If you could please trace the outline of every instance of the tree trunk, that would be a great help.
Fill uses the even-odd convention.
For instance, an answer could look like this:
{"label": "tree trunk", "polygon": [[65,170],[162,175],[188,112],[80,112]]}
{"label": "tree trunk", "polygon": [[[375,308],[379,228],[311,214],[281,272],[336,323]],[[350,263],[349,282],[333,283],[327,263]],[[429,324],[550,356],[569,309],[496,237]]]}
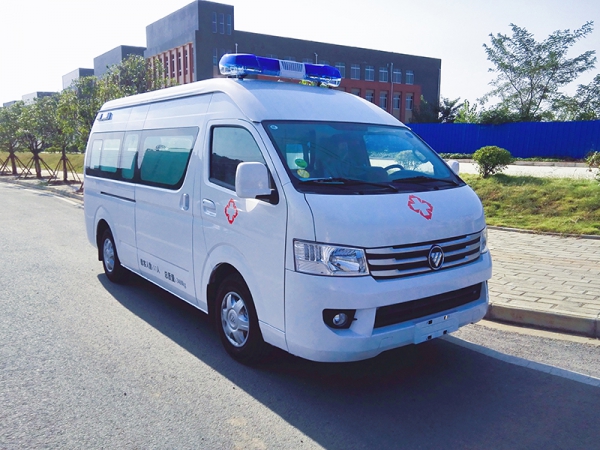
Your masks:
{"label": "tree trunk", "polygon": [[62,150],[62,155],[63,175],[63,181],[65,182],[69,181],[68,180],[67,161],[66,150],[64,147]]}
{"label": "tree trunk", "polygon": [[38,153],[34,153],[33,157],[34,159],[34,165],[37,179],[41,179],[42,177],[42,172],[41,167],[39,154]]}
{"label": "tree trunk", "polygon": [[17,168],[15,153],[13,150],[9,155],[9,158],[11,162],[12,173],[15,177],[16,176],[18,175]]}

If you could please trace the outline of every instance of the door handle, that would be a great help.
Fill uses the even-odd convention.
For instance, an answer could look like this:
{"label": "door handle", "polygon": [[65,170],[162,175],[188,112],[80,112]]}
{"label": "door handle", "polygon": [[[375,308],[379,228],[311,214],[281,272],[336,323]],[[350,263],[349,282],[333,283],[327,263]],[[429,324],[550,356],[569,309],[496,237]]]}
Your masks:
{"label": "door handle", "polygon": [[214,202],[208,199],[203,199],[202,202],[202,208],[204,213],[212,217],[216,217],[216,207]]}
{"label": "door handle", "polygon": [[189,208],[189,195],[185,193],[186,194],[183,194],[180,200],[180,209],[187,211]]}

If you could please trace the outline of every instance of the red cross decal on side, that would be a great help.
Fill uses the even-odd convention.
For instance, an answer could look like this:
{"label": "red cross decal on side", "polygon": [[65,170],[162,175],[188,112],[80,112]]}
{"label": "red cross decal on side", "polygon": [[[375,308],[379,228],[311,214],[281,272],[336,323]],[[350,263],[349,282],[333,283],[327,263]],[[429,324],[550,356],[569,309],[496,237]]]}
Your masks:
{"label": "red cross decal on side", "polygon": [[432,219],[433,207],[429,202],[425,201],[414,195],[409,196],[408,206],[410,209],[418,213],[423,217],[428,220]]}
{"label": "red cross decal on side", "polygon": [[238,210],[235,201],[232,199],[230,199],[224,210],[229,224],[233,224],[235,220],[238,215]]}

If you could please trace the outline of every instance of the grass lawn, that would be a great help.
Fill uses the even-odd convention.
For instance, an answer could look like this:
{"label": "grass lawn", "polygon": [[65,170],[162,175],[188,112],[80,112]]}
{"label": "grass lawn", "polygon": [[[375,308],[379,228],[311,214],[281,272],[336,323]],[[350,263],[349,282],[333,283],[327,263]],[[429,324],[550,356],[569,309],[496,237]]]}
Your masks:
{"label": "grass lawn", "polygon": [[511,176],[500,174],[484,179],[476,175],[462,174],[461,176],[475,191],[481,199],[485,210],[487,222],[490,225],[556,233],[600,235],[600,183],[592,180],[581,180],[566,178],[546,178],[526,176]]}
{"label": "grass lawn", "polygon": [[[78,153],[67,153],[68,158],[77,173],[83,173],[84,154]],[[41,158],[53,171],[57,166],[61,157],[61,153],[42,153]],[[31,159],[32,155],[30,152],[17,152],[16,156],[20,159],[23,164],[27,165]],[[0,167],[7,158],[9,154],[6,152],[0,152]],[[62,171],[62,165],[58,168]]]}

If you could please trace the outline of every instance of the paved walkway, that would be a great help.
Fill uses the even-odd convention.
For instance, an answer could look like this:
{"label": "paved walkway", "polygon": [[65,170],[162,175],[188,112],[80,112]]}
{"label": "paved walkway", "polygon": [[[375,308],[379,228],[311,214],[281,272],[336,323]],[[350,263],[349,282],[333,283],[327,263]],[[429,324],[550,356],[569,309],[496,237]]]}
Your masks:
{"label": "paved walkway", "polygon": [[[494,228],[489,230],[489,244],[493,260],[493,276],[489,283],[490,293],[490,307],[486,317],[490,319],[572,333],[582,334],[586,336],[600,338],[600,239],[574,238],[543,234],[534,234]],[[504,173],[512,173],[527,170],[530,176],[573,176],[585,178],[590,174],[585,167],[570,166],[566,171],[557,171],[558,166],[544,165],[511,167]],[[82,201],[82,195],[76,192],[78,184],[67,186],[61,184],[45,186],[36,180],[30,178],[25,181],[16,182],[32,187],[39,187]],[[1,176],[0,181],[14,181],[11,177]],[[466,167],[461,161],[461,171]]]}
{"label": "paved walkway", "polygon": [[[507,175],[522,176],[532,176],[555,177],[587,179],[594,179],[595,175],[595,171],[590,171],[587,165],[583,163],[546,163],[538,162],[534,163],[528,162],[520,162],[509,166],[501,172]],[[474,163],[468,162],[460,161],[460,173],[477,174],[477,167]]]}
{"label": "paved walkway", "polygon": [[600,239],[561,237],[552,235],[524,233],[499,229],[489,229],[489,245],[493,260],[493,276],[489,284],[491,305],[486,318],[569,332],[600,338]]}

